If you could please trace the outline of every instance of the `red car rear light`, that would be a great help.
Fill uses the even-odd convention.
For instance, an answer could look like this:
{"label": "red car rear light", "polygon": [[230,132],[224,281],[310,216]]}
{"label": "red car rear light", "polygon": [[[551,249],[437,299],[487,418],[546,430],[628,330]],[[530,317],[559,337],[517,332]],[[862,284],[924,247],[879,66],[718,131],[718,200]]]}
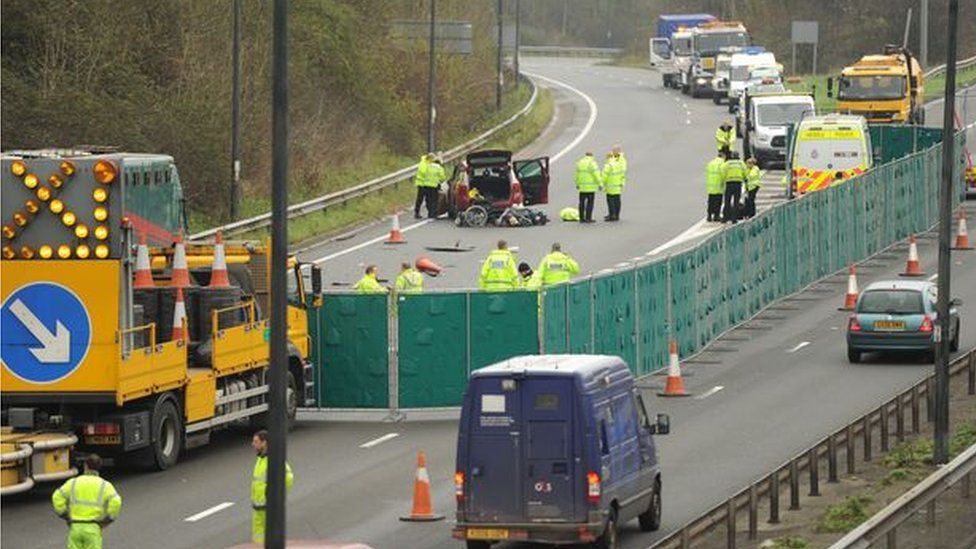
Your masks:
{"label": "red car rear light", "polygon": [[849,331],[854,332],[858,332],[862,331],[862,327],[858,321],[856,316],[851,316],[849,320]]}
{"label": "red car rear light", "polygon": [[587,473],[587,483],[588,487],[587,494],[587,501],[591,504],[599,504],[601,497],[601,485],[600,476],[595,472],[591,471]]}
{"label": "red car rear light", "polygon": [[925,333],[929,333],[933,332],[933,328],[934,328],[932,319],[927,315],[923,318],[923,321],[918,330],[920,332]]}
{"label": "red car rear light", "polygon": [[455,494],[457,503],[463,503],[464,499],[464,473],[461,471],[457,471],[454,476],[455,490]]}
{"label": "red car rear light", "polygon": [[89,423],[84,425],[83,429],[85,435],[116,435],[120,433],[120,426],[116,423]]}

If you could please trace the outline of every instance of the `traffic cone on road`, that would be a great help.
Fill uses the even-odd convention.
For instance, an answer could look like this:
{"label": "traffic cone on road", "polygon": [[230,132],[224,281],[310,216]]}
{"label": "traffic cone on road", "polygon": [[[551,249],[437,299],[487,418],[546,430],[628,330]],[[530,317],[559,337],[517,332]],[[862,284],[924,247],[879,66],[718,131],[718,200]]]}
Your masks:
{"label": "traffic cone on road", "polygon": [[911,277],[924,276],[924,273],[921,268],[918,253],[916,238],[913,233],[909,238],[909,255],[906,266],[905,272],[901,273],[901,276]]}
{"label": "traffic cone on road", "polygon": [[181,230],[175,244],[173,259],[173,264],[170,285],[172,287],[183,288],[191,286],[187,262],[185,247],[183,241],[183,234]]}
{"label": "traffic cone on road", "polygon": [[856,276],[856,266],[852,263],[849,269],[847,292],[845,298],[844,306],[839,310],[850,311],[854,310],[858,297],[858,293],[859,293]]}
{"label": "traffic cone on road", "polygon": [[443,268],[425,256],[421,256],[416,259],[415,266],[418,270],[430,276],[435,277],[442,272]]}
{"label": "traffic cone on road", "polygon": [[436,521],[444,519],[444,515],[438,515],[433,513],[430,494],[430,482],[426,466],[426,459],[423,451],[419,451],[417,455],[417,463],[412,508],[410,515],[400,517],[401,521],[423,522]]}
{"label": "traffic cone on road", "polygon": [[214,260],[212,266],[209,288],[228,288],[230,286],[227,268],[225,251],[222,236],[222,231],[217,230],[214,249]]}
{"label": "traffic cone on road", "polygon": [[134,289],[142,289],[155,287],[152,275],[146,236],[145,232],[141,232],[137,249],[136,266],[134,276]]}
{"label": "traffic cone on road", "polygon": [[691,396],[685,390],[681,374],[678,354],[677,343],[675,340],[671,340],[669,347],[669,352],[670,358],[668,376],[664,392],[658,393],[659,396],[668,397],[676,397]]}
{"label": "traffic cone on road", "polygon": [[188,341],[187,326],[187,317],[183,291],[182,287],[176,289],[176,299],[174,307],[174,312],[172,330],[171,341]]}
{"label": "traffic cone on road", "polygon": [[954,244],[952,247],[953,250],[970,250],[974,248],[970,244],[968,237],[968,233],[967,222],[964,210],[960,210],[958,224],[958,228]]}
{"label": "traffic cone on road", "polygon": [[406,242],[402,234],[399,222],[398,214],[395,210],[392,214],[392,225],[388,239],[384,242],[387,244],[405,244]]}

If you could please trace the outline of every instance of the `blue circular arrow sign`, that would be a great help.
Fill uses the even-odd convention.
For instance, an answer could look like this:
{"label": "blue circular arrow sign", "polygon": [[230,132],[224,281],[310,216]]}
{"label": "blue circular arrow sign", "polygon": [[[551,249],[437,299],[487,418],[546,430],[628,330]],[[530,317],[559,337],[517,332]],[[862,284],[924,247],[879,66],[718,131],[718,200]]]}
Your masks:
{"label": "blue circular arrow sign", "polygon": [[0,308],[0,329],[2,336],[0,347],[0,360],[12,374],[25,381],[32,383],[51,383],[62,379],[73,373],[83,361],[90,347],[91,339],[91,320],[83,303],[72,291],[58,284],[46,282],[23,285],[7,297]]}

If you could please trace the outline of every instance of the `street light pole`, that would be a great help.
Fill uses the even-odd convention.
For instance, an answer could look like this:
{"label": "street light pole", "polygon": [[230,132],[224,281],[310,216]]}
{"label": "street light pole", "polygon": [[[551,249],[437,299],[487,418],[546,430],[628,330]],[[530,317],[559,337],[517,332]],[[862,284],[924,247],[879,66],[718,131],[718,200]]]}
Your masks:
{"label": "street light pole", "polygon": [[435,86],[436,82],[435,78],[436,62],[435,54],[436,42],[435,24],[436,16],[436,0],[430,0],[429,50],[428,67],[428,111],[427,152],[433,152],[435,149],[435,144],[434,131],[436,114],[435,99]]}
{"label": "street light pole", "polygon": [[928,0],[921,0],[920,17],[919,25],[920,25],[920,44],[919,59],[923,70],[928,64],[928,10],[929,4]]}
{"label": "street light pole", "polygon": [[520,54],[519,50],[520,44],[520,14],[521,10],[520,8],[521,0],[515,0],[515,38],[514,61],[515,82],[517,87],[518,86],[520,75]]}
{"label": "street light pole", "polygon": [[231,221],[235,221],[239,218],[241,197],[240,182],[240,101],[241,92],[240,75],[241,62],[240,57],[241,27],[241,0],[233,0],[232,63],[232,167],[230,215]]}
{"label": "street light pole", "polygon": [[939,240],[937,294],[937,325],[935,329],[935,395],[934,462],[938,465],[947,463],[949,459],[948,431],[949,427],[949,360],[950,326],[949,311],[951,264],[950,245],[955,142],[953,138],[953,125],[955,112],[958,0],[950,0],[949,4],[945,91],[943,109],[942,175],[939,199]]}
{"label": "street light pole", "polygon": [[497,0],[497,70],[496,93],[496,110],[500,110],[502,101],[503,73],[503,9],[503,0]]}

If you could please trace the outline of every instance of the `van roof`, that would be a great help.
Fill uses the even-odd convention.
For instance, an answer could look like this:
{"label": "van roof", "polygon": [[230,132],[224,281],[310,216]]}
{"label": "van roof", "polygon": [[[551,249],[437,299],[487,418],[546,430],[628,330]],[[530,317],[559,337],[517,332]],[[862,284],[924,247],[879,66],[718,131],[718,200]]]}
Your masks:
{"label": "van roof", "polygon": [[863,116],[857,115],[835,114],[813,116],[805,118],[801,121],[801,125],[805,126],[817,124],[826,126],[847,125],[863,126],[867,124],[866,120]]}
{"label": "van roof", "polygon": [[629,371],[621,357],[605,355],[588,355],[554,354],[552,355],[530,355],[513,357],[478,370],[472,373],[472,377],[484,377],[510,375],[514,373],[563,375],[578,377],[588,380],[598,376],[603,376],[621,371]]}

